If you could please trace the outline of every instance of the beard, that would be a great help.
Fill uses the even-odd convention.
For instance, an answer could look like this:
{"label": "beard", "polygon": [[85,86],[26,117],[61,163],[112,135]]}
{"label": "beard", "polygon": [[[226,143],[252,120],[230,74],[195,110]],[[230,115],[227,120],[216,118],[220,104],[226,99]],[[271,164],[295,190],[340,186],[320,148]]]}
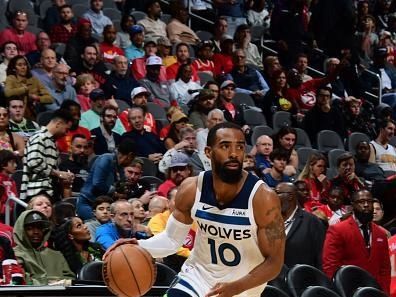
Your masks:
{"label": "beard", "polygon": [[[231,184],[238,182],[242,177],[242,165],[243,164],[236,160],[234,161],[226,161],[225,163],[221,164],[220,162],[214,161],[214,165],[213,169],[215,173],[219,176],[222,181],[226,183]],[[235,163],[233,162],[238,162],[239,166],[236,170],[229,169],[225,166],[229,163]]]}
{"label": "beard", "polygon": [[373,220],[373,211],[369,212],[365,212],[359,211],[354,210],[354,214],[355,216],[359,221],[361,223],[364,225],[367,224]]}
{"label": "beard", "polygon": [[73,154],[72,157],[75,162],[81,165],[87,165],[88,163],[88,157],[85,155]]}

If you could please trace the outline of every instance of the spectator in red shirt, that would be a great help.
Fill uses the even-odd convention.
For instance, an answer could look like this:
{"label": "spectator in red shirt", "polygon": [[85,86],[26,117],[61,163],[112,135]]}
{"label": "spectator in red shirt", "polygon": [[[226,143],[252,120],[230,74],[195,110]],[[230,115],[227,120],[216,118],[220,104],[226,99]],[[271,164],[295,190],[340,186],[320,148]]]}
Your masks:
{"label": "spectator in red shirt", "polygon": [[60,14],[60,23],[53,26],[50,32],[50,36],[52,43],[67,43],[71,37],[75,35],[77,31],[77,26],[73,22],[74,16],[71,5],[65,4],[59,8]]}
{"label": "spectator in red shirt", "polygon": [[87,111],[92,108],[91,107],[91,100],[89,96],[92,91],[96,88],[97,83],[93,76],[90,74],[86,73],[84,74],[80,74],[77,78],[75,86],[75,88],[77,91],[77,99],[80,105],[83,112]]}
{"label": "spectator in red shirt", "polygon": [[[167,80],[171,82],[174,82],[179,69],[180,64],[186,64],[190,58],[189,48],[188,44],[182,42],[177,44],[176,49],[176,54],[177,62],[173,64],[166,68]],[[197,72],[193,67],[192,76],[192,81],[197,82],[199,82],[199,78],[197,74]]]}
{"label": "spectator in red shirt", "polygon": [[197,59],[193,62],[192,66],[196,69],[197,72],[205,72],[213,76],[214,74],[214,62],[212,61],[213,51],[212,52],[213,43],[210,41],[204,41],[199,44],[198,48]]}
{"label": "spectator in red shirt", "polygon": [[232,57],[233,51],[234,41],[232,37],[228,35],[224,35],[221,40],[220,46],[221,50],[221,52],[213,55],[214,67],[214,74],[216,77],[220,76],[224,76],[229,73],[230,73],[233,67],[233,62]]}
{"label": "spectator in red shirt", "polygon": [[7,28],[0,32],[0,45],[3,45],[5,42],[12,41],[16,43],[18,47],[20,55],[25,55],[32,51],[37,50],[36,41],[36,37],[33,33],[26,31],[28,24],[28,16],[26,12],[19,10],[14,13],[12,20],[12,28]]}
{"label": "spectator in red shirt", "polygon": [[124,51],[120,48],[114,44],[116,37],[116,30],[114,26],[112,25],[106,25],[103,30],[103,42],[101,42],[99,46],[100,48],[101,54],[102,52],[104,62],[113,63],[114,58],[115,56],[124,55]]}
{"label": "spectator in red shirt", "polygon": [[81,134],[85,136],[88,141],[91,139],[91,135],[90,131],[86,128],[79,126],[79,122],[81,118],[81,109],[80,105],[76,102],[72,100],[65,100],[62,104],[60,108],[63,109],[68,110],[73,117],[73,121],[72,125],[66,134],[66,135],[56,140],[57,146],[59,151],[65,153],[69,153],[72,140],[73,136],[77,134]]}

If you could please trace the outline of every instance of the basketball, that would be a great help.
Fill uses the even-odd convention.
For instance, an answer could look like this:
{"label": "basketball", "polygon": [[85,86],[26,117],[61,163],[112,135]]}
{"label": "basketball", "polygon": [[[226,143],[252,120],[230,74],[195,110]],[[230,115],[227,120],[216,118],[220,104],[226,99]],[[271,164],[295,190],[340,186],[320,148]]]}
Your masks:
{"label": "basketball", "polygon": [[119,246],[106,257],[103,267],[103,278],[110,291],[117,296],[134,297],[138,297],[142,296],[150,290],[154,283],[156,278],[156,267],[153,259],[147,251],[136,244],[125,244]]}

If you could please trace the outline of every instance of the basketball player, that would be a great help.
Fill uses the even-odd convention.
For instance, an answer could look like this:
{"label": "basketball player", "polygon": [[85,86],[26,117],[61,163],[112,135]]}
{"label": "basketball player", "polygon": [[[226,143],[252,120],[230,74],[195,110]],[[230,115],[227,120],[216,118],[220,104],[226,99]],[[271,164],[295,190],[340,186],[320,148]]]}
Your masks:
{"label": "basketball player", "polygon": [[245,147],[245,137],[239,126],[229,122],[216,125],[209,132],[205,152],[211,160],[213,171],[202,172],[199,176],[186,179],[180,186],[175,202],[175,209],[168,221],[165,231],[147,240],[137,240],[120,241],[111,247],[105,256],[118,245],[126,243],[137,243],[150,252],[154,258],[161,258],[176,252],[186,237],[194,219],[198,226],[194,247],[190,256],[186,261],[176,279],[167,293],[168,297],[192,297],[216,296],[223,297],[238,296],[255,297],[260,296],[267,282],[277,276],[283,264],[285,240],[284,225],[280,210],[279,198],[257,177],[242,170]]}

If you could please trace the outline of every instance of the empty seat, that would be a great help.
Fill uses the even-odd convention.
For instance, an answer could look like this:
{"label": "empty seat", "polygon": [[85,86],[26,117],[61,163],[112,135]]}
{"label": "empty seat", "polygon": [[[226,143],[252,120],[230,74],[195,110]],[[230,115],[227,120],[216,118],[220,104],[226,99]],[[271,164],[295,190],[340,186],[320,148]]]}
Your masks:
{"label": "empty seat", "polygon": [[370,273],[363,269],[357,266],[351,265],[344,265],[336,271],[333,281],[336,288],[341,297],[352,297],[356,290],[360,287],[371,287],[381,289],[378,283],[375,279]]}
{"label": "empty seat", "polygon": [[250,126],[252,129],[256,126],[266,125],[266,121],[264,115],[260,112],[256,110],[250,109],[245,109],[244,112],[244,117],[246,124]]}
{"label": "empty seat", "polygon": [[160,19],[166,24],[168,24],[172,17],[170,14],[165,14],[165,13],[161,15]]}
{"label": "empty seat", "polygon": [[143,157],[139,157],[143,162],[143,169],[142,176],[156,176],[158,172],[158,168],[156,164],[152,161],[147,158]]}
{"label": "empty seat", "polygon": [[306,163],[308,162],[309,158],[313,153],[317,152],[319,151],[310,147],[301,147],[296,150],[297,152],[299,162],[298,169],[300,171],[302,171]]}
{"label": "empty seat", "polygon": [[311,286],[306,289],[301,296],[302,297],[339,297],[339,295],[335,292],[334,291],[324,287],[318,286]]}
{"label": "empty seat", "polygon": [[321,130],[317,135],[317,143],[319,151],[326,153],[333,149],[344,149],[344,146],[342,141],[339,135],[335,132],[331,130]]}
{"label": "empty seat", "polygon": [[348,151],[355,155],[356,151],[356,147],[359,142],[363,141],[370,142],[370,138],[366,134],[358,132],[353,132],[348,138]]}
{"label": "empty seat", "polygon": [[48,10],[48,8],[52,6],[52,1],[50,0],[46,0],[41,2],[39,8],[40,14],[40,18],[43,19],[45,18],[47,10]]}
{"label": "empty seat", "polygon": [[324,273],[320,270],[315,267],[309,265],[303,264],[297,264],[289,269],[287,276],[287,284],[290,292],[293,297],[301,297],[302,293],[310,286],[318,286],[325,287],[329,289],[333,289],[332,283]]}
{"label": "empty seat", "polygon": [[81,269],[77,276],[77,279],[80,280],[90,281],[103,282],[103,278],[102,273],[103,262],[101,261],[92,261],[94,262],[89,262],[84,265]]}
{"label": "empty seat", "polygon": [[280,289],[276,287],[269,285],[267,285],[264,290],[262,294],[261,293],[261,297],[289,297],[287,293],[286,293]]}
{"label": "empty seat", "polygon": [[201,41],[205,41],[210,40],[213,36],[213,34],[207,31],[197,31],[196,33],[199,38]]}
{"label": "empty seat", "polygon": [[206,72],[202,72],[200,71],[197,73],[200,80],[200,82],[201,86],[205,85],[208,81],[214,81],[214,80],[213,76]]}
{"label": "empty seat", "polygon": [[369,287],[361,287],[356,290],[353,296],[354,297],[387,297],[388,295],[383,292],[382,291],[375,288]]}
{"label": "empty seat", "polygon": [[82,16],[89,8],[90,7],[85,4],[75,4],[71,6],[75,17],[77,18],[81,18]]}
{"label": "empty seat", "polygon": [[232,102],[236,105],[240,105],[244,104],[248,106],[255,106],[254,100],[253,99],[249,94],[243,93],[235,93],[234,97],[232,100]]}
{"label": "empty seat", "polygon": [[124,100],[116,99],[116,102],[118,106],[119,110],[119,112],[122,112],[130,108],[130,107]]}
{"label": "empty seat", "polygon": [[164,108],[160,106],[159,105],[152,102],[148,102],[147,105],[148,112],[150,112],[156,120],[157,119],[167,119],[166,113]]}
{"label": "empty seat", "polygon": [[103,8],[112,8],[117,9],[117,7],[114,0],[103,0]]}
{"label": "empty seat", "polygon": [[52,45],[52,46],[57,55],[62,56],[64,55],[66,47],[66,44],[64,43],[55,43],[53,44]]}
{"label": "empty seat", "polygon": [[147,17],[147,14],[141,11],[134,11],[130,13],[132,14],[131,15],[135,18],[136,22],[137,22]]}
{"label": "empty seat", "polygon": [[256,41],[261,41],[266,30],[267,29],[263,26],[261,25],[255,25],[250,28],[251,34],[251,38],[253,42]]}
{"label": "empty seat", "polygon": [[337,169],[337,160],[341,154],[345,153],[345,150],[341,149],[333,149],[328,152],[328,159],[329,167],[335,169]]}
{"label": "empty seat", "polygon": [[163,183],[163,180],[155,176],[143,176],[138,180],[141,182],[146,185],[151,187],[152,185],[156,185],[156,187],[157,189],[159,185]]}
{"label": "empty seat", "polygon": [[253,131],[251,137],[251,141],[252,145],[255,145],[258,137],[259,138],[262,135],[272,136],[274,133],[273,134],[273,130],[271,127],[264,125],[254,126]]}
{"label": "empty seat", "polygon": [[103,14],[110,18],[112,20],[120,20],[121,18],[121,12],[116,8],[104,8],[103,10]]}
{"label": "empty seat", "polygon": [[295,149],[297,149],[301,147],[312,147],[311,144],[310,140],[307,134],[304,129],[298,128],[293,128],[295,129],[297,133],[297,137],[295,147]]}
{"label": "empty seat", "polygon": [[278,111],[273,114],[273,128],[275,133],[281,128],[285,126],[291,126],[291,114],[290,112],[282,111]]}
{"label": "empty seat", "polygon": [[282,267],[281,271],[276,278],[268,282],[268,285],[270,285],[279,289],[280,289],[286,293],[289,293],[289,290],[286,281],[286,277],[289,269],[287,265],[284,264]]}

